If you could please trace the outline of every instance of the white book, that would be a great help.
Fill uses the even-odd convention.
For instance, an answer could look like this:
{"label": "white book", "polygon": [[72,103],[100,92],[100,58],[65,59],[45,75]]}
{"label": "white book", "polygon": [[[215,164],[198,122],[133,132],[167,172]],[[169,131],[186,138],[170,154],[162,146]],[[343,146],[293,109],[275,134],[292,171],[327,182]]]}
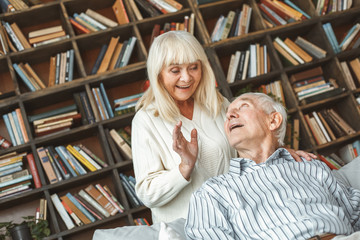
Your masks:
{"label": "white book", "polygon": [[78,193],[81,197],[95,208],[102,214],[106,217],[109,217],[110,215],[111,214],[107,211],[97,202],[87,193],[83,190],[80,190]]}
{"label": "white book", "polygon": [[51,197],[52,201],[60,216],[64,222],[67,228],[70,229],[74,228],[75,226],[71,219],[66,210],[62,204],[57,194],[55,193],[56,194],[52,194]]}
{"label": "white book", "polygon": [[246,50],[246,53],[244,61],[244,67],[242,76],[242,80],[245,80],[247,76],[249,66],[250,52],[249,50]]}
{"label": "white book", "polygon": [[85,152],[80,148],[76,146],[73,146],[86,160],[90,162],[91,166],[92,165],[98,170],[102,169],[102,167],[96,162]]}
{"label": "white book", "polygon": [[230,58],[230,59],[227,75],[227,82],[230,83],[232,82],[230,82],[231,80],[232,70],[234,67],[235,54],[232,54]]}
{"label": "white book", "polygon": [[17,129],[15,124],[15,120],[13,119],[13,115],[10,113],[7,114],[10,122],[11,127],[12,127],[16,142],[17,145],[21,145],[22,144],[20,138],[19,134],[22,134],[20,133],[19,133]]}
{"label": "white book", "polygon": [[102,15],[91,9],[87,9],[85,12],[85,14],[96,20],[101,23],[109,27],[114,27],[118,26],[118,23]]}
{"label": "white book", "polygon": [[220,30],[221,25],[225,18],[222,14],[218,19],[216,23],[212,32],[211,37],[212,42],[215,42],[216,40],[217,34]]}
{"label": "white book", "polygon": [[355,37],[358,33],[360,30],[360,23],[357,23],[354,28],[354,29],[351,34],[347,37],[345,41],[340,44],[341,50],[345,50]]}
{"label": "white book", "polygon": [[302,59],[292,50],[278,37],[276,37],[275,40],[283,49],[287,52],[295,59],[301,64],[304,64],[305,63],[303,59]]}
{"label": "white book", "polygon": [[129,43],[128,41],[128,45],[127,45],[125,50],[124,55],[121,61],[120,67],[127,66],[129,61],[134,48],[135,44],[137,40],[137,38],[133,36],[132,38],[131,36]]}
{"label": "white book", "polygon": [[189,29],[190,27],[189,31],[190,30],[189,32],[193,35],[194,35],[195,21],[195,14],[193,13],[191,13],[190,18],[190,25]]}
{"label": "white book", "polygon": [[108,29],[106,28],[108,27],[104,25],[88,15],[82,12],[79,16],[81,17],[93,25],[102,30]]}
{"label": "white book", "polygon": [[238,69],[241,53],[241,51],[236,51],[235,54],[235,58],[233,64],[233,66],[231,70],[230,81],[230,83],[233,83],[235,80],[236,74]]}
{"label": "white book", "polygon": [[250,64],[249,62],[250,66],[249,77],[252,78],[250,77],[255,77],[257,73],[257,61],[256,46],[255,44],[251,44],[250,47]]}
{"label": "white book", "polygon": [[119,135],[116,131],[117,130],[113,129],[109,131],[110,134],[113,139],[118,146],[129,159],[132,159],[132,152],[130,147]]}

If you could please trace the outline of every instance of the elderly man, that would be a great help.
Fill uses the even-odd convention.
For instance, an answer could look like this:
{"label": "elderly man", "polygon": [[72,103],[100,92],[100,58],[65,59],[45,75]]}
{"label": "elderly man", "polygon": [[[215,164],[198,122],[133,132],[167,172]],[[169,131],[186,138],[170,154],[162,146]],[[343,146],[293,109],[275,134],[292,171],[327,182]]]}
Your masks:
{"label": "elderly man", "polygon": [[[198,190],[192,195],[189,208],[188,218],[185,225],[185,233],[189,239],[307,239],[313,236],[329,233],[336,235],[348,235],[360,229],[360,191],[346,186],[336,180],[329,168],[319,160],[296,162],[286,150],[282,148],[286,125],[286,112],[283,106],[264,94],[258,93],[248,93],[242,95],[232,102],[228,108],[225,129],[229,143],[237,150],[239,157],[231,160],[229,173],[211,178]],[[195,157],[190,154],[183,154],[183,158],[191,158]]]}

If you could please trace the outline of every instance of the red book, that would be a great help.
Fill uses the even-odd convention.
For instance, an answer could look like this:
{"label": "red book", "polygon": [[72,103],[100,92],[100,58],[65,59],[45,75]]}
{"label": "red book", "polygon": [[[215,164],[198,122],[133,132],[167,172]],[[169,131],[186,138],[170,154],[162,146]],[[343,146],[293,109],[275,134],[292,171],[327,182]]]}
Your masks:
{"label": "red book", "polygon": [[33,177],[35,188],[41,188],[42,186],[40,178],[36,167],[34,157],[32,153],[30,153],[26,155],[27,160],[30,168],[30,171]]}
{"label": "red book", "polygon": [[319,159],[325,163],[329,168],[333,170],[333,169],[337,170],[338,168],[336,167],[331,163],[322,155],[318,154]]}
{"label": "red book", "polygon": [[73,19],[71,18],[69,18],[70,21],[74,28],[80,32],[78,33],[90,33],[91,31],[80,24]]}

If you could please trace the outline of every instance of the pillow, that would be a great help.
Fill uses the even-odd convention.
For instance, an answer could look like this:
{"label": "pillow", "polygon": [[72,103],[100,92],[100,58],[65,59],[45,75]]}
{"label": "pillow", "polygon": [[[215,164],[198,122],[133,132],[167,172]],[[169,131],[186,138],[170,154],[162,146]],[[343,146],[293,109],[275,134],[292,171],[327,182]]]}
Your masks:
{"label": "pillow", "polygon": [[[127,226],[110,229],[99,229],[95,230],[92,240],[119,240],[123,239],[125,240],[129,239],[134,240],[146,240],[150,239],[157,240],[159,239],[159,234],[161,227],[161,223],[157,223],[150,226]],[[179,235],[181,240],[186,239],[184,230],[185,218],[180,218],[168,223],[163,226],[162,237],[170,236],[174,235],[175,236]],[[160,240],[165,240],[165,238]],[[146,236],[146,238],[143,237]]]}
{"label": "pillow", "polygon": [[342,182],[346,185],[360,190],[360,176],[359,172],[360,166],[360,157],[357,157],[338,170],[333,170],[333,173],[338,180]]}

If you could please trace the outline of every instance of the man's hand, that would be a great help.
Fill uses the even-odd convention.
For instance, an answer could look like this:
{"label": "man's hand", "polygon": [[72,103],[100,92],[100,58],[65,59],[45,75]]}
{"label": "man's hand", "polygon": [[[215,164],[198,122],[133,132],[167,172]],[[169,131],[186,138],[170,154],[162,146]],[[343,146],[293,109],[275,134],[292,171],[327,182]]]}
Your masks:
{"label": "man's hand", "polygon": [[180,155],[181,159],[181,162],[179,166],[179,169],[181,173],[186,180],[189,180],[193,169],[195,165],[198,152],[197,132],[195,128],[191,132],[191,139],[189,143],[184,137],[181,131],[181,127],[182,123],[180,120],[175,126],[173,132],[173,150]]}
{"label": "man's hand", "polygon": [[315,154],[306,152],[301,150],[297,150],[297,151],[293,149],[290,149],[286,148],[286,149],[297,162],[302,162],[301,157],[305,158],[306,160],[311,161],[311,159],[315,159],[318,157]]}

